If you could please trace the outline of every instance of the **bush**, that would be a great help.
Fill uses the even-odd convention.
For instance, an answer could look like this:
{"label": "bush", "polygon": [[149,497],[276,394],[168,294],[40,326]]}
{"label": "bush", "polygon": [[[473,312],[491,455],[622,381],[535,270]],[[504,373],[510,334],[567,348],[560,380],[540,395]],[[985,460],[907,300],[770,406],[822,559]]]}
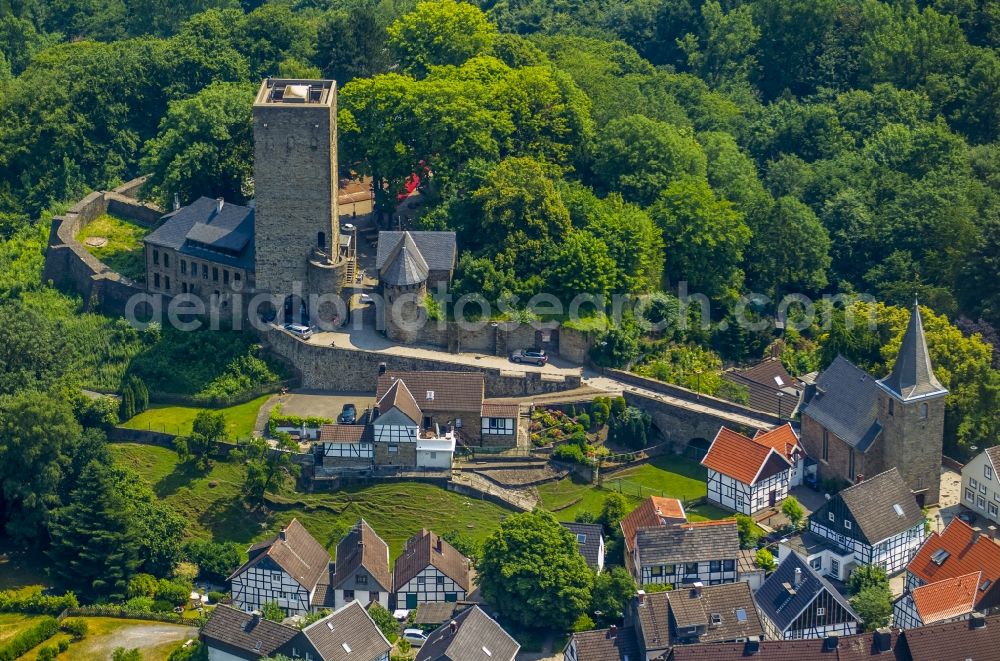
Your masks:
{"label": "bush", "polygon": [[89,628],[87,621],[82,619],[65,619],[61,624],[61,629],[72,636],[74,640],[79,640],[83,638],[87,635]]}
{"label": "bush", "polygon": [[610,398],[596,398],[592,404],[591,415],[595,426],[600,427],[607,423],[610,416]]}
{"label": "bush", "polygon": [[149,608],[154,612],[163,613],[168,613],[173,612],[174,604],[169,601],[161,599],[154,600]]}
{"label": "bush", "polygon": [[154,610],[154,597],[139,596],[128,599],[124,604],[125,608],[136,611],[150,611]]}
{"label": "bush", "polygon": [[225,582],[230,573],[243,563],[244,553],[240,545],[233,543],[219,543],[203,540],[191,540],[184,543],[182,550],[183,559],[198,566],[200,570],[200,576],[204,579],[220,583]]}
{"label": "bush", "polygon": [[208,593],[209,603],[220,603],[224,601],[229,599],[229,594],[224,592],[210,591]]}
{"label": "bush", "polygon": [[158,584],[156,577],[145,573],[140,573],[132,577],[128,584],[127,593],[130,598],[137,597],[155,597],[157,592]]}
{"label": "bush", "polygon": [[37,661],[53,661],[59,653],[57,647],[52,646],[48,646],[41,649],[38,653],[36,657]]}
{"label": "bush", "polygon": [[584,463],[585,459],[583,450],[580,446],[570,443],[558,447],[552,452],[552,459],[574,463]]}
{"label": "bush", "polygon": [[18,634],[5,645],[0,648],[0,661],[13,661],[28,651],[54,636],[59,631],[59,624],[54,617],[46,617],[35,625]]}
{"label": "bush", "polygon": [[192,584],[178,580],[171,580],[161,579],[158,584],[156,595],[157,601],[167,601],[173,606],[178,606],[186,604],[189,600],[192,589]]}
{"label": "bush", "polygon": [[577,422],[584,427],[585,430],[589,430],[591,427],[591,419],[589,414],[585,413],[580,413],[576,418]]}
{"label": "bush", "polygon": [[79,604],[74,594],[69,592],[61,596],[51,596],[43,595],[40,588],[34,590],[27,594],[10,591],[0,592],[0,612],[12,612],[57,615],[67,608],[77,608]]}
{"label": "bush", "polygon": [[575,445],[581,447],[581,449],[585,447],[587,443],[587,439],[586,434],[582,431],[578,431],[573,433],[570,437],[570,442]]}
{"label": "bush", "polygon": [[60,639],[57,644],[58,652],[61,653],[65,652],[70,647],[70,641],[64,639]]}
{"label": "bush", "polygon": [[575,621],[572,626],[572,632],[579,632],[592,630],[596,627],[594,621],[586,613],[582,613]]}

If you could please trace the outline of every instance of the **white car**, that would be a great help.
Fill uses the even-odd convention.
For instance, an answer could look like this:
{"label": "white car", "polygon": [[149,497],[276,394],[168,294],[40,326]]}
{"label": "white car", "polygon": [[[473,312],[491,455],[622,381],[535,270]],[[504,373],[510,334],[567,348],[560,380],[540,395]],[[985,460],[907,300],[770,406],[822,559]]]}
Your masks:
{"label": "white car", "polygon": [[428,637],[421,629],[405,629],[401,637],[406,640],[414,647],[420,647],[427,641]]}
{"label": "white car", "polygon": [[374,303],[374,299],[371,295],[363,293],[359,295],[359,305],[370,305]]}
{"label": "white car", "polygon": [[307,326],[289,323],[284,325],[284,329],[289,332],[304,340],[308,340],[313,334],[313,329]]}

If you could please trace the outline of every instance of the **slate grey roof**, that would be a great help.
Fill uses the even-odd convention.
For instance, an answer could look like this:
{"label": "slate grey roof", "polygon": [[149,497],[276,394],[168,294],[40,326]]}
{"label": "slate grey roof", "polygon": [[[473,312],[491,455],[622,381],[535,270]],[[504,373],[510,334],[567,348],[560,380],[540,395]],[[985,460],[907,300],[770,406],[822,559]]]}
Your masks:
{"label": "slate grey roof", "polygon": [[[600,547],[600,542],[602,535],[602,526],[597,524],[562,522],[562,525],[566,528],[576,537],[579,549],[589,566],[596,569],[598,566]],[[584,538],[581,542],[581,534]]]}
{"label": "slate grey roof", "polygon": [[[740,581],[735,583],[705,586],[698,590],[691,588],[681,588],[667,593],[673,624],[676,628],[693,627],[703,627],[702,635],[688,642],[721,642],[756,636],[763,638],[765,634],[764,628],[757,612],[752,592],[748,583]],[[682,641],[676,629],[667,634],[677,642]],[[713,624],[713,615],[719,615],[719,624]]]}
{"label": "slate grey roof", "polygon": [[610,629],[592,630],[574,633],[569,643],[576,643],[576,661],[638,661],[641,657],[634,630],[630,627],[619,627],[612,636]]}
{"label": "slate grey roof", "polygon": [[456,236],[454,232],[436,231],[413,231],[409,232],[393,231],[380,231],[378,238],[378,247],[376,257],[376,270],[380,272],[389,260],[390,256],[405,234],[409,234],[430,270],[437,271],[448,271],[454,269],[456,254]]}
{"label": "slate grey roof", "polygon": [[393,286],[410,286],[426,281],[429,273],[429,266],[409,232],[405,232],[403,237],[388,255],[384,263],[378,270],[380,279],[382,283]]}
{"label": "slate grey roof", "polygon": [[[826,512],[840,500],[854,519],[864,539],[872,545],[899,534],[923,522],[924,517],[912,493],[903,480],[896,467],[887,471],[866,479],[841,491],[812,515],[818,524],[826,525]],[[896,504],[902,512],[901,516],[896,511]]]}
{"label": "slate grey roof", "polygon": [[[722,378],[748,388],[750,408],[789,418],[792,416],[798,405],[803,386],[802,382],[789,374],[778,358],[770,358],[744,369],[734,369],[723,372]],[[783,393],[779,398],[778,392]]]}
{"label": "slate grey roof", "polygon": [[357,601],[352,601],[328,616],[304,628],[303,633],[321,655],[322,661],[374,661],[390,650],[392,646],[385,637],[361,604]]}
{"label": "slate grey roof", "polygon": [[[761,613],[777,626],[780,631],[785,631],[805,608],[824,590],[828,591],[836,601],[856,619],[860,620],[846,599],[824,578],[816,573],[795,553],[791,553],[764,582],[754,595]],[[795,585],[795,569],[801,570],[801,583],[794,588],[795,594],[790,594],[783,584]]]}
{"label": "slate grey roof", "polygon": [[[416,661],[513,661],[520,648],[519,644],[494,620],[477,605],[465,610],[432,632],[416,656]],[[451,623],[456,624],[456,632],[451,631]]]}
{"label": "slate grey roof", "polygon": [[867,451],[881,432],[881,426],[877,419],[877,384],[874,378],[839,355],[819,376],[816,383],[817,390],[803,410],[803,414],[807,415],[841,439],[861,452]]}
{"label": "slate grey roof", "polygon": [[635,545],[638,550],[642,566],[699,562],[730,559],[735,560],[739,555],[740,546],[736,520],[725,520],[649,528],[642,528],[637,531]]}
{"label": "slate grey roof", "polygon": [[251,659],[272,654],[299,634],[298,629],[269,621],[257,615],[256,622],[252,615],[226,605],[220,605],[215,608],[201,632],[201,638],[212,646],[227,649],[227,651],[238,650]]}
{"label": "slate grey roof", "polygon": [[904,401],[912,400],[935,395],[945,395],[947,391],[934,375],[923,329],[918,305],[915,301],[910,317],[892,372],[886,377],[878,382],[880,386]]}
{"label": "slate grey roof", "polygon": [[255,208],[253,204],[246,206],[226,203],[219,209],[217,200],[206,197],[200,197],[189,205],[164,216],[159,226],[143,239],[147,244],[172,249],[195,258],[254,271],[254,232]]}

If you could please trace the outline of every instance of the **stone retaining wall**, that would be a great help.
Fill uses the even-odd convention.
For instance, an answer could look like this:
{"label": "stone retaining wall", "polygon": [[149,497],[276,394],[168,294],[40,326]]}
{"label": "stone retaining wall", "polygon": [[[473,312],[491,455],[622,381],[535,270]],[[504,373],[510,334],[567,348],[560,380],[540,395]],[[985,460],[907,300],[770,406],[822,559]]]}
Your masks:
{"label": "stone retaining wall", "polygon": [[144,285],[118,274],[94,256],[75,238],[86,225],[102,215],[109,212],[146,227],[153,227],[163,213],[158,207],[140,202],[133,197],[145,179],[139,177],[111,191],[93,192],[81,200],[63,215],[54,217],[51,223],[43,276],[44,281],[51,282],[58,288],[77,294],[83,299],[86,309],[114,316],[122,316],[131,297],[145,292]]}
{"label": "stone retaining wall", "polygon": [[486,397],[522,397],[580,388],[581,378],[577,375],[555,375],[532,372],[510,371],[427,358],[422,358],[305,343],[279,328],[271,327],[260,334],[271,351],[289,361],[301,375],[301,387],[308,389],[369,392],[375,392],[380,366],[384,365],[388,371],[427,371],[482,372],[485,376]]}

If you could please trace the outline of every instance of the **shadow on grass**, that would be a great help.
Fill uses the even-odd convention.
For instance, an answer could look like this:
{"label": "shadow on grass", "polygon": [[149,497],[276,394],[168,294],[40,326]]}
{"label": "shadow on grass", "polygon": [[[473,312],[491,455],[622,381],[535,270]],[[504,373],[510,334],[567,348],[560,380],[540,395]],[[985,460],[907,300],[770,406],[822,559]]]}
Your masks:
{"label": "shadow on grass", "polygon": [[272,524],[273,514],[263,509],[250,509],[239,494],[230,498],[216,500],[206,509],[198,515],[198,521],[201,527],[211,532],[213,539],[217,541],[229,541],[241,543],[250,543]]}
{"label": "shadow on grass", "polygon": [[173,494],[183,487],[189,487],[192,481],[206,476],[212,471],[210,466],[203,466],[193,460],[177,463],[174,471],[159,480],[153,487],[156,494],[162,498]]}

